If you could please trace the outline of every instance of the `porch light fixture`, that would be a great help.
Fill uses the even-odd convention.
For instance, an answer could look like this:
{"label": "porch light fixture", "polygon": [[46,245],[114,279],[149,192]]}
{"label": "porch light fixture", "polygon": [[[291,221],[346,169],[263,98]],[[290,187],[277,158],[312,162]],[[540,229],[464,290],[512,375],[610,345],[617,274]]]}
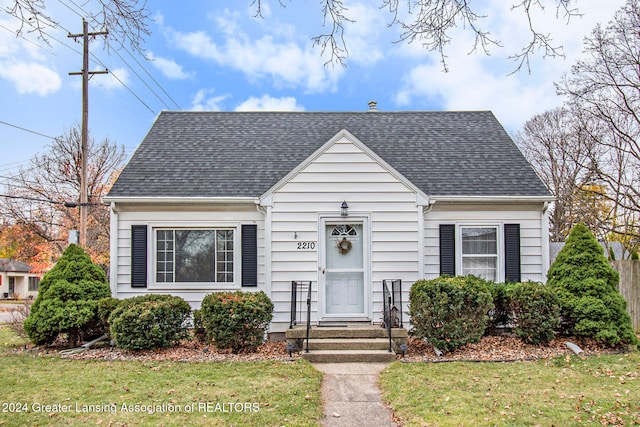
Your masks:
{"label": "porch light fixture", "polygon": [[349,207],[346,201],[343,201],[341,205],[341,216],[343,217],[347,217],[348,215],[348,209]]}

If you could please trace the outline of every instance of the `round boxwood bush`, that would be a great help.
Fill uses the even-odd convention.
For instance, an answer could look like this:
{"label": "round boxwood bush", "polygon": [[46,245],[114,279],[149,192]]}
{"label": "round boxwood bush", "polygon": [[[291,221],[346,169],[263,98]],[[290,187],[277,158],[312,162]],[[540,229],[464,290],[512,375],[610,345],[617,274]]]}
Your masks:
{"label": "round boxwood bush", "polygon": [[448,352],[468,343],[476,343],[481,339],[485,331],[488,319],[488,313],[493,308],[492,297],[488,287],[489,282],[473,276],[457,277],[442,276],[431,280],[421,280],[414,283],[410,291],[409,300],[409,311],[413,327],[414,336],[425,339],[441,351]]}
{"label": "round boxwood bush", "polygon": [[555,291],[559,298],[563,333],[592,338],[609,345],[636,345],[638,340],[633,331],[630,316],[626,310],[626,301],[618,290],[619,275],[608,263],[602,248],[588,228],[582,224],[577,224],[571,231],[565,244],[548,272],[548,286]]}
{"label": "round boxwood bush", "polygon": [[237,292],[223,292],[208,294],[203,300],[200,311],[200,315],[208,336],[219,349],[231,349],[233,353],[248,352],[254,351],[257,347],[263,343],[270,322],[273,314],[273,303],[263,291],[255,292]]}
{"label": "round boxwood bush", "polygon": [[553,339],[560,322],[560,308],[557,297],[553,291],[546,286],[539,283],[531,282],[513,284],[509,289],[509,296],[511,312],[513,313],[515,325],[515,332],[524,342],[532,344],[540,344],[547,343]]}
{"label": "round boxwood bush", "polygon": [[109,322],[111,335],[118,347],[130,350],[142,350],[171,347],[184,338],[188,337],[188,323],[191,313],[190,305],[182,298],[177,296],[158,294],[149,294],[142,296],[138,296],[120,301],[109,317]]}

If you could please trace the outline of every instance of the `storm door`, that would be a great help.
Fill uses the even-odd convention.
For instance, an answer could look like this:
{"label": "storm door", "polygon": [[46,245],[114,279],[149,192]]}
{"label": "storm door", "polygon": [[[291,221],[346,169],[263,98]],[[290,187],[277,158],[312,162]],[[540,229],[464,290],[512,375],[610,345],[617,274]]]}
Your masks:
{"label": "storm door", "polygon": [[324,278],[324,304],[323,311],[326,318],[364,318],[368,311],[365,305],[365,238],[362,222],[350,222],[338,223],[324,222],[324,228],[325,262],[322,271]]}

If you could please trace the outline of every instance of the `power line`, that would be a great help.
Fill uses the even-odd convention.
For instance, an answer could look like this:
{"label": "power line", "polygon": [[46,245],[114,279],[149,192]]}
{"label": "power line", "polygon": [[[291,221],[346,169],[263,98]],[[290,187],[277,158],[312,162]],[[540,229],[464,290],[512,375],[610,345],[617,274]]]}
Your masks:
{"label": "power line", "polygon": [[171,109],[168,105],[146,82],[117,51],[118,50],[114,50],[115,53],[140,80],[153,94],[167,109]]}
{"label": "power line", "polygon": [[[61,0],[58,0],[60,4],[61,4],[70,10],[70,11],[79,16],[79,17],[84,19],[85,17],[71,7],[67,4]],[[83,9],[72,1],[70,1],[85,13],[87,13],[87,12],[83,10]]]}
{"label": "power line", "polygon": [[[164,88],[125,46],[122,44],[122,48],[138,65],[155,84],[169,99],[180,111],[181,108],[174,99]],[[134,69],[118,52],[116,48],[113,50],[116,54],[125,64],[167,109],[171,109],[167,104],[149,85]],[[95,17],[81,6],[72,0],[68,1],[79,9],[90,19],[97,24],[100,25],[100,24]],[[61,0],[57,0],[71,10],[74,10],[72,8]],[[124,36],[130,40],[132,39],[125,33]],[[116,41],[118,41],[112,34],[111,38]],[[80,15],[75,9],[74,13]],[[96,60],[96,57],[93,53],[92,55]]]}
{"label": "power line", "polygon": [[124,48],[124,49],[145,72],[152,80],[163,92],[179,110],[183,110],[182,109],[179,105],[173,98],[156,80],[139,61],[133,55],[128,49]]}
{"label": "power line", "polygon": [[57,138],[35,131],[16,125],[0,120],[0,124],[2,124],[27,132],[40,136],[53,140]]}
{"label": "power line", "polygon": [[[124,87],[142,104],[154,115],[158,114],[152,109],[130,88],[111,70],[109,70],[110,74]],[[97,63],[104,65],[100,61]],[[108,69],[107,67],[104,68]]]}
{"label": "power line", "polygon": [[49,50],[38,44],[33,41],[26,38],[21,34],[16,34],[16,32],[1,24],[0,23],[0,28],[2,28],[6,30],[17,37],[18,38],[22,39],[27,42],[45,51],[54,56],[58,56],[55,53],[50,50]]}
{"label": "power line", "polygon": [[16,199],[34,201],[45,203],[54,204],[64,205],[64,202],[55,201],[46,199],[39,199],[30,197],[22,196],[17,196],[2,194],[0,194],[0,198],[1,197],[12,199]]}

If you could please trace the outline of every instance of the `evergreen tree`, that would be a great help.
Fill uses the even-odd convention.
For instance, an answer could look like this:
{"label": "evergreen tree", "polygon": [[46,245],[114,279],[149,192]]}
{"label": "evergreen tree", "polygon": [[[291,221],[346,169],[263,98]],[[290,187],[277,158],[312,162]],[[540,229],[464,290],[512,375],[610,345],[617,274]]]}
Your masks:
{"label": "evergreen tree", "polygon": [[69,346],[75,347],[84,336],[88,332],[99,323],[97,318],[98,300],[110,296],[110,290],[105,273],[99,266],[93,263],[88,255],[79,247],[75,245],[69,245],[60,258],[55,267],[45,274],[40,283],[38,296],[32,306],[31,313],[24,323],[24,327],[31,341],[36,345],[51,344],[61,332],[68,334]]}
{"label": "evergreen tree", "polygon": [[571,231],[564,247],[560,252],[548,273],[548,285],[558,296],[562,308],[563,332],[568,334],[593,338],[608,345],[637,344],[637,338],[633,332],[630,315],[626,312],[626,301],[618,291],[619,275],[607,262],[603,249],[585,225],[577,224]]}

